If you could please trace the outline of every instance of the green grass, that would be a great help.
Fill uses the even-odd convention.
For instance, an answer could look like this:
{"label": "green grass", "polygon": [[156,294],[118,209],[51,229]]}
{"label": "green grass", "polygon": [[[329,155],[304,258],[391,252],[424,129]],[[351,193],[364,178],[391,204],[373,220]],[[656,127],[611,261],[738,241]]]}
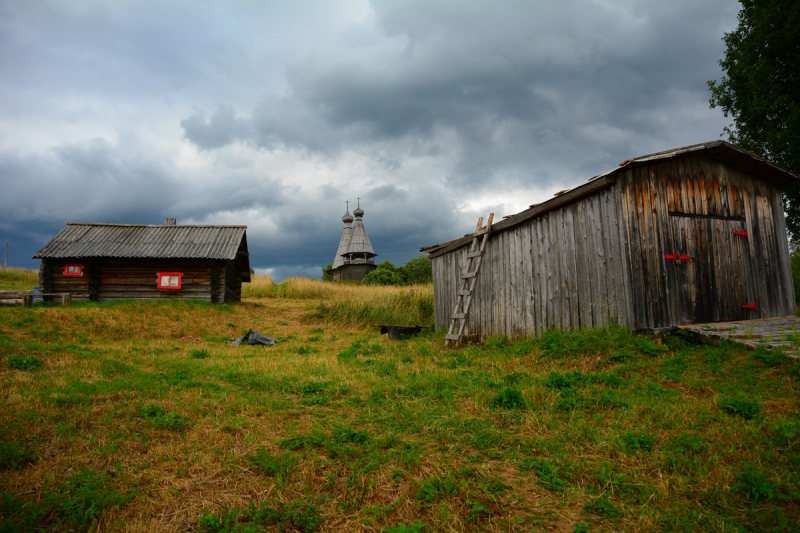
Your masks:
{"label": "green grass", "polygon": [[[734,344],[700,345],[680,333],[658,340],[617,328],[547,335],[514,341],[499,337],[456,349],[444,347],[442,334],[427,333],[396,343],[355,321],[335,322],[319,314],[318,300],[273,296],[233,306],[209,306],[178,303],[53,306],[5,309],[0,315],[0,519],[0,530],[387,531],[795,531],[800,517],[800,432],[798,363],[763,350],[751,351]],[[248,326],[288,342],[270,346],[226,346],[221,340]]]}
{"label": "green grass", "polygon": [[0,290],[24,290],[31,291],[38,285],[38,271],[18,268],[2,268],[0,265]]}

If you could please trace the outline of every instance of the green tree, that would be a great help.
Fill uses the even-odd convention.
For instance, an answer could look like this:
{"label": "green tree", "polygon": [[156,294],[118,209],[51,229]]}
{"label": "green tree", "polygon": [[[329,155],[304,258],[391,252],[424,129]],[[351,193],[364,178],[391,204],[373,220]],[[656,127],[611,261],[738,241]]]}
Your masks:
{"label": "green tree", "polygon": [[364,284],[381,285],[402,285],[406,283],[406,281],[401,272],[395,265],[388,260],[385,260],[377,265],[375,270],[369,273],[363,280]]}
{"label": "green tree", "polygon": [[404,266],[400,268],[403,275],[407,282],[412,284],[427,283],[432,282],[432,265],[430,257],[427,255],[419,255],[421,256],[409,260]]}
{"label": "green tree", "polygon": [[[723,40],[726,44],[725,57],[719,63],[726,75],[718,82],[713,80],[708,82],[711,93],[710,104],[712,108],[720,107],[725,115],[733,118],[733,124],[725,129],[731,142],[794,171],[800,170],[800,67],[800,2],[780,0],[741,0],[742,8],[738,16],[739,24],[736,30],[724,35]],[[794,237],[800,237],[800,186],[787,191],[784,196],[788,228]]]}
{"label": "green tree", "polygon": [[332,263],[330,263],[325,266],[327,267],[322,268],[322,280],[325,281],[332,281],[332,277],[328,272],[332,267]]}

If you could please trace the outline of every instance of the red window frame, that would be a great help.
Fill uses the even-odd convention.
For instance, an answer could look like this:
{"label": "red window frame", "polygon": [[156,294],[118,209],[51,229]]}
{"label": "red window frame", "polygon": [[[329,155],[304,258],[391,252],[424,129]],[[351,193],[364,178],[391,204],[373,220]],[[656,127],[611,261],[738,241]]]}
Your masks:
{"label": "red window frame", "polygon": [[[83,264],[65,264],[64,275],[67,276],[73,276],[77,277],[82,276],[83,272]],[[70,268],[74,268],[77,267],[77,272],[70,272]]]}
{"label": "red window frame", "polygon": [[[176,290],[182,288],[182,279],[183,273],[177,272],[158,272],[157,283],[157,288],[162,289]],[[178,276],[178,281],[177,286],[170,285],[171,277],[175,277],[173,276]],[[167,278],[168,280],[166,284],[163,283],[164,278]]]}

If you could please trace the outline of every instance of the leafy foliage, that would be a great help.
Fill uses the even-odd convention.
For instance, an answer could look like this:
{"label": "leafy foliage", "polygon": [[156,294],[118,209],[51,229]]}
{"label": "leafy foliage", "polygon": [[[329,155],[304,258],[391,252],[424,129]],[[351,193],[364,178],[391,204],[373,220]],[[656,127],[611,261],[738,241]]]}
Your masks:
{"label": "leafy foliage", "polygon": [[779,492],[782,486],[774,481],[766,474],[753,464],[748,461],[736,476],[737,483],[731,488],[742,492],[746,498],[754,503],[767,502],[777,499],[785,499],[784,495]]}
{"label": "leafy foliage", "polygon": [[30,449],[12,440],[0,440],[0,469],[9,469],[14,470],[22,468],[33,459],[33,454]]}
{"label": "leafy foliage", "polygon": [[395,285],[418,284],[430,283],[432,279],[432,264],[430,258],[426,255],[422,255],[411,259],[404,265],[398,268],[394,264],[387,260],[378,264],[375,269],[364,278],[363,282],[367,284],[378,285]]}
{"label": "leafy foliage", "polygon": [[605,518],[617,518],[622,516],[622,512],[611,502],[605,497],[600,497],[584,505],[584,510],[589,513]]}
{"label": "leafy foliage", "polygon": [[732,415],[741,417],[747,420],[751,420],[760,414],[762,409],[761,405],[755,401],[737,397],[735,398],[725,398],[720,401],[720,405],[722,410]]}
{"label": "leafy foliage", "polygon": [[497,396],[492,399],[492,404],[494,407],[498,407],[506,409],[518,409],[524,406],[524,399],[521,392],[517,389],[509,387],[505,387],[499,391]]}
{"label": "leafy foliage", "polygon": [[25,371],[32,371],[41,368],[43,363],[38,357],[25,355],[16,355],[8,358],[7,363],[9,368]]}
{"label": "leafy foliage", "polygon": [[[44,527],[50,520],[62,525],[58,530],[71,530],[76,529],[86,531],[92,523],[98,519],[105,509],[125,505],[136,495],[132,492],[124,494],[114,488],[111,478],[105,474],[86,469],[78,469],[59,487],[54,491],[43,495],[41,502],[28,501],[4,493],[0,499],[0,531],[51,530]],[[72,528],[63,528],[68,523]]]}
{"label": "leafy foliage", "polygon": [[189,418],[174,412],[165,413],[159,405],[155,404],[151,404],[140,409],[141,416],[149,421],[153,426],[178,432],[187,429],[190,424]]}
{"label": "leafy foliage", "polygon": [[639,434],[628,432],[622,436],[622,441],[626,452],[631,453],[637,451],[651,451],[657,439],[651,436],[644,434]]}
{"label": "leafy foliage", "polygon": [[197,523],[201,531],[205,533],[254,533],[264,531],[264,527],[277,527],[280,532],[289,529],[298,530],[305,533],[309,533],[316,530],[324,520],[317,506],[304,500],[298,499],[286,503],[275,500],[266,500],[259,507],[251,502],[249,508],[244,510],[235,507],[229,511],[222,511],[219,516],[206,510],[201,511],[201,515]]}
{"label": "leafy foliage", "polygon": [[266,474],[273,477],[283,477],[294,467],[297,462],[289,452],[277,455],[274,455],[264,448],[259,448],[255,454],[247,455],[247,459],[253,467]]}
{"label": "leafy foliage", "polygon": [[[780,0],[741,0],[742,8],[738,15],[739,25],[733,32],[726,33],[723,39],[726,45],[725,57],[719,63],[727,75],[719,81],[709,81],[711,107],[720,107],[725,115],[733,117],[733,124],[725,130],[731,141],[748,150],[766,157],[794,171],[800,170],[800,148],[796,140],[800,137],[800,71],[797,67],[797,55],[800,48],[800,3]],[[800,189],[795,188],[785,193],[787,208],[787,226],[792,235],[800,237]]]}

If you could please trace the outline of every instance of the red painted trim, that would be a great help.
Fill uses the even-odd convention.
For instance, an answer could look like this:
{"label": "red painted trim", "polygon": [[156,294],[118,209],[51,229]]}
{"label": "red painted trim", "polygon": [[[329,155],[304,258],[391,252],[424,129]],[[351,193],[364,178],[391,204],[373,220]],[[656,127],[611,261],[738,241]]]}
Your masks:
{"label": "red painted trim", "polygon": [[755,311],[757,310],[757,306],[755,301],[753,304],[747,305],[742,305],[742,308],[751,309]]}
{"label": "red painted trim", "polygon": [[[78,277],[82,276],[83,272],[83,265],[79,264],[65,264],[64,275],[67,276]],[[71,266],[74,270],[74,267],[77,267],[77,272],[69,272]]]}
{"label": "red painted trim", "polygon": [[748,237],[748,232],[746,231],[734,231],[733,234],[736,235],[747,237]]}
{"label": "red painted trim", "polygon": [[[157,285],[159,289],[167,289],[172,290],[181,289],[182,285],[182,278],[183,274],[179,272],[158,272]],[[174,277],[178,276],[177,285],[172,285],[170,282],[170,278]],[[162,283],[166,280],[166,284]]]}

